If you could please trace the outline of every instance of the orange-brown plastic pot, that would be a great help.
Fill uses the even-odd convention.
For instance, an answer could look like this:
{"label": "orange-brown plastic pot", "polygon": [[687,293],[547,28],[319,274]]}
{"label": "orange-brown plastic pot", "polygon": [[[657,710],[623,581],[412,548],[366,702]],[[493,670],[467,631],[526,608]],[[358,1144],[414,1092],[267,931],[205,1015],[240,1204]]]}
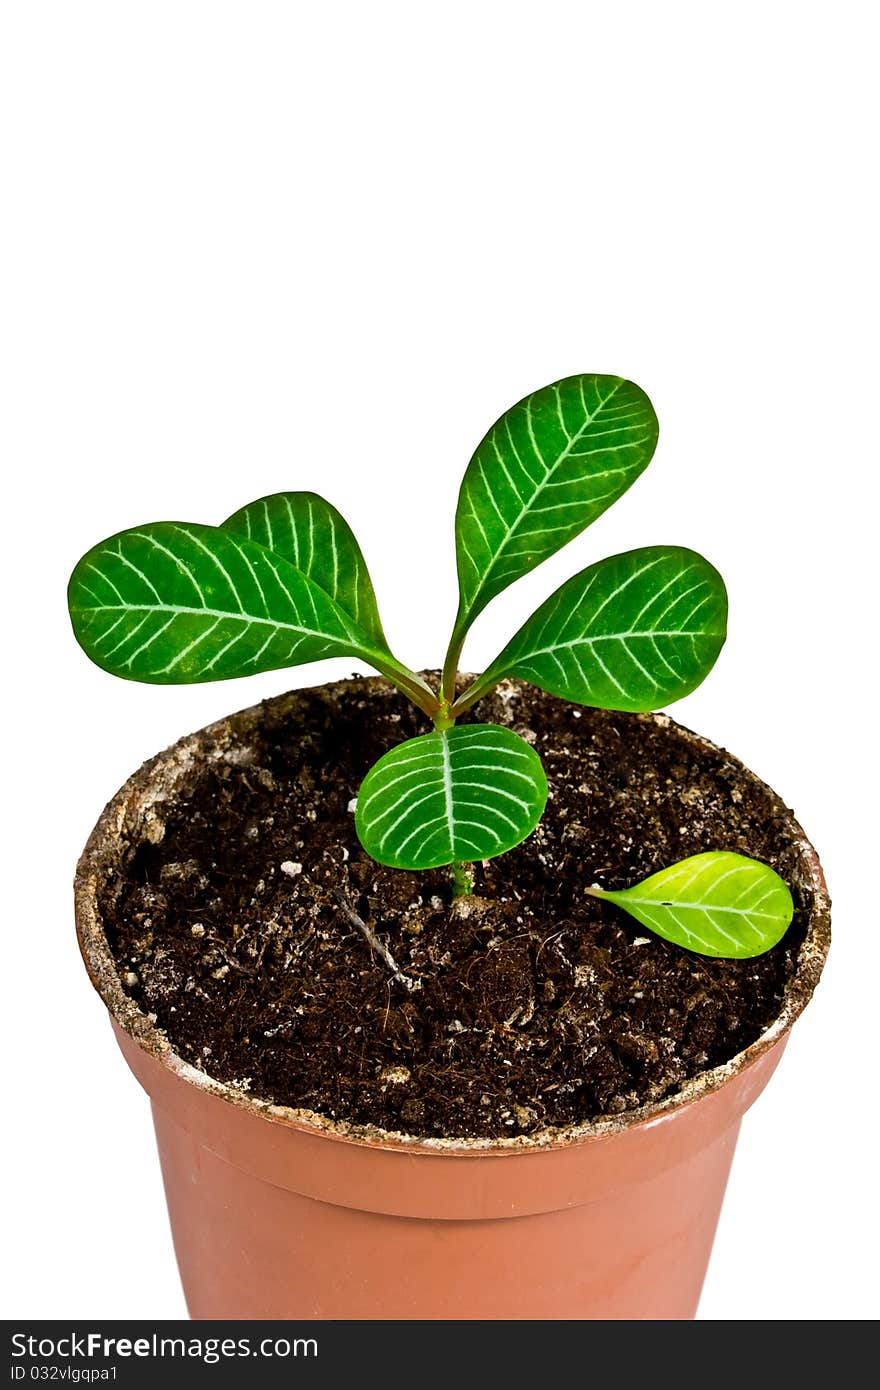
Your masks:
{"label": "orange-brown plastic pot", "polygon": [[312,1114],[267,1105],[190,1067],[124,993],[108,948],[98,910],[97,886],[118,866],[125,845],[149,832],[181,777],[199,760],[229,756],[260,712],[245,711],[182,741],[141,769],[106,808],[86,848],[77,875],[77,917],[81,948],[93,982],[108,1006],[122,1052],[151,1099],[177,1257],[190,1313],[194,1318],[369,1319],[690,1319],[695,1315],[742,1115],[760,1093],[779,1061],[791,1027],[815,988],[829,945],[829,903],[817,857],[798,827],[797,887],[812,907],[808,933],[776,1022],[735,1059],[688,1082],[677,1096],[628,1115],[506,1141],[423,1140],[336,1125]]}

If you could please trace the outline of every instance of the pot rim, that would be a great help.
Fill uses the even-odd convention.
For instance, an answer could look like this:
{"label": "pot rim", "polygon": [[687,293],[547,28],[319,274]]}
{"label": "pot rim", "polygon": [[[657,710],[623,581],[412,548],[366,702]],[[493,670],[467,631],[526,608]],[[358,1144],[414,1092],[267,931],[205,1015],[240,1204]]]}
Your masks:
{"label": "pot rim", "polygon": [[[727,1062],[703,1072],[685,1082],[677,1093],[630,1111],[569,1126],[548,1127],[526,1135],[497,1138],[427,1137],[331,1119],[312,1111],[273,1104],[201,1072],[177,1054],[161,1030],[124,991],[98,912],[98,885],[119,859],[117,847],[134,825],[142,825],[153,808],[169,798],[184,775],[199,761],[234,760],[235,747],[260,719],[266,706],[294,702],[304,692],[350,686],[354,680],[394,691],[385,678],[369,676],[296,689],[224,717],[185,737],[147,761],[131,775],[103,810],[80,856],[74,883],[77,935],[81,953],[92,983],[114,1020],[142,1049],[184,1081],[262,1119],[348,1144],[454,1156],[517,1154],[566,1146],[666,1121],[684,1107],[717,1090],[765,1054],[786,1035],[811,998],[822,971],[830,944],[830,899],[818,856],[799,823],[773,790],[730,753],[661,712],[634,715],[666,727],[673,725],[695,748],[721,754],[742,767],[783,808],[794,833],[798,878],[814,904],[794,974],[787,985],[777,1017],[755,1041]],[[522,683],[508,680],[501,685],[514,690]]]}

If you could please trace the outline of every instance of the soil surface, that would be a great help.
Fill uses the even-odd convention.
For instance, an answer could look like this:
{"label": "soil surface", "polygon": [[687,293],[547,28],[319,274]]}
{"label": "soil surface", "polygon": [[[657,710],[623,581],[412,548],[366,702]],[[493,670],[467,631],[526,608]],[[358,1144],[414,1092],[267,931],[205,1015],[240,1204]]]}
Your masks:
{"label": "soil surface", "polygon": [[[370,764],[392,745],[429,727],[423,716],[382,680],[355,679],[265,702],[260,725],[219,761],[207,762],[128,848],[123,874],[104,883],[99,904],[124,988],[191,1065],[264,1099],[341,1120],[420,1136],[503,1137],[620,1113],[675,1093],[684,1081],[737,1055],[772,1023],[795,964],[810,908],[793,878],[794,833],[783,804],[734,758],[696,750],[672,719],[579,709],[524,685],[506,683],[465,718],[510,725],[536,747],[548,773],[550,796],[543,821],[525,844],[476,868],[475,895],[452,902],[448,870],[416,874],[381,868],[361,851],[354,827],[354,797]],[[703,958],[657,939],[613,905],[586,896],[584,886],[623,887],[666,865],[708,848],[738,851],[771,863],[793,887],[797,915],[783,942],[763,957],[738,962]],[[351,914],[367,923],[417,989],[408,989],[373,951]]]}

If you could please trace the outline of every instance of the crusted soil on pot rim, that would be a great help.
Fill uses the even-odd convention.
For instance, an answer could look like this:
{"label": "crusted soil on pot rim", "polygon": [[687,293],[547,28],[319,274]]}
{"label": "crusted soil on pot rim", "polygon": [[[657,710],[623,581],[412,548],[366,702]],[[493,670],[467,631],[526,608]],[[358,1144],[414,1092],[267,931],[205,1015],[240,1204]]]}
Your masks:
{"label": "crusted soil on pot rim", "polygon": [[[716,1086],[783,1034],[811,996],[828,950],[829,904],[816,857],[794,817],[774,793],[734,758],[662,715],[630,715],[577,708],[516,682],[506,682],[468,717],[510,725],[533,744],[547,767],[551,798],[538,830],[514,851],[476,867],[475,896],[452,903],[447,870],[415,874],[381,868],[361,851],[354,829],[354,801],[363,773],[386,748],[429,727],[423,717],[380,677],[354,679],[277,697],[187,738],[140,769],[106,808],[84,852],[77,875],[78,929],[89,973],[114,1016],[143,1046],[195,1082],[243,1106],[349,1137],[457,1147],[524,1146],[557,1142],[646,1119]],[[779,946],[755,960],[721,961],[694,956],[651,935],[616,907],[585,895],[585,886],[622,887],[675,860],[711,848],[739,851],[774,865],[792,889],[797,912]],[[372,950],[349,914],[366,921],[416,988],[407,989]]]}

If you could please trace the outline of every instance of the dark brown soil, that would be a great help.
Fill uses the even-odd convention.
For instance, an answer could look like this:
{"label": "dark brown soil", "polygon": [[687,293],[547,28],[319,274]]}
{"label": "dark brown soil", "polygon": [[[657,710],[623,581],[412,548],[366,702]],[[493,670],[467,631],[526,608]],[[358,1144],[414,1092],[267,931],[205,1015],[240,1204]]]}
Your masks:
{"label": "dark brown soil", "polygon": [[[780,801],[733,758],[697,751],[673,721],[575,708],[526,686],[508,685],[475,708],[471,718],[509,724],[533,743],[545,763],[551,788],[545,819],[523,846],[476,868],[475,895],[452,904],[448,870],[416,874],[384,869],[365,857],[355,834],[352,800],[368,767],[387,747],[428,727],[422,716],[384,682],[356,679],[296,695],[266,702],[258,732],[221,761],[208,762],[142,842],[130,847],[124,877],[105,884],[100,905],[125,989],[165,1032],[177,1052],[200,1069],[275,1103],[310,1109],[332,1118],[425,1136],[509,1136],[615,1114],[674,1093],[683,1081],[736,1055],[775,1018],[803,936],[808,908],[793,880],[794,833]],[[797,916],[782,943],[761,958],[736,962],[705,959],[656,939],[616,907],[584,895],[584,886],[622,887],[677,859],[712,848],[744,852],[772,864],[794,887]],[[411,992],[395,979],[339,904],[339,893],[390,949],[400,970],[421,985]]]}

